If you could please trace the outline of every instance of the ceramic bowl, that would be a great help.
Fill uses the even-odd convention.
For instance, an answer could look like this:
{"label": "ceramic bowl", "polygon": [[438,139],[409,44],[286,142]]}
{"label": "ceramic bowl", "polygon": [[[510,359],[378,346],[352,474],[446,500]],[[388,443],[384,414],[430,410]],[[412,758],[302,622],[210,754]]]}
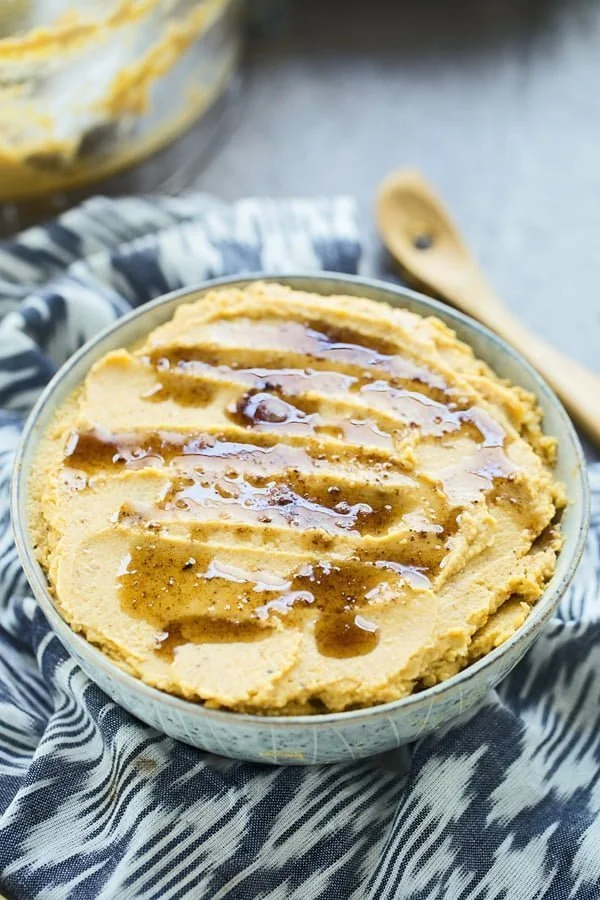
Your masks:
{"label": "ceramic bowl", "polygon": [[[474,705],[516,665],[549,620],[573,578],[584,544],[588,522],[588,490],[583,454],[571,421],[551,389],[524,359],[498,337],[468,317],[411,290],[361,278],[328,274],[282,275],[247,278],[224,278],[164,296],[126,315],[87,343],[63,366],[41,395],[26,424],[15,463],[12,498],[12,514],[18,551],[33,592],[56,634],[81,667],[114,701],[151,726],[179,740],[214,753],[251,761],[293,764],[316,764],[358,759],[386,751],[426,735],[460,716]],[[27,518],[27,489],[31,467],[39,441],[59,404],[82,382],[92,364],[110,350],[132,344],[172,316],[178,304],[191,302],[217,286],[243,286],[258,278],[283,283],[299,289],[323,294],[340,293],[361,296],[426,315],[434,314],[447,323],[495,371],[535,394],[544,410],[544,428],[559,439],[558,477],[566,486],[569,502],[562,519],[564,542],[554,575],[524,624],[504,644],[453,677],[433,687],[398,701],[354,711],[306,716],[264,717],[216,710],[155,690],[121,670],[118,666],[69,627],[55,607],[43,571],[34,556]]]}

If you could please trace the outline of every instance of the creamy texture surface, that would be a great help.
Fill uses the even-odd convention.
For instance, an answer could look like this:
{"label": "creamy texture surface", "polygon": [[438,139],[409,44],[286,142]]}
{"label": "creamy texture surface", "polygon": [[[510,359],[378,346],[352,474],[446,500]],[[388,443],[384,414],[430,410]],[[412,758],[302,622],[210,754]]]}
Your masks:
{"label": "creamy texture surface", "polygon": [[41,444],[30,487],[34,539],[58,605],[66,620],[119,664],[151,685],[212,706],[271,715],[339,710],[393,700],[447,678],[503,642],[523,623],[554,569],[560,541],[556,518],[565,498],[552,473],[555,442],[542,434],[535,398],[500,379],[440,321],[358,298],[313,295],[259,282],[246,289],[218,289],[192,304],[180,306],[171,321],[151,333],[139,347],[111,352],[93,366],[80,390],[63,406]]}

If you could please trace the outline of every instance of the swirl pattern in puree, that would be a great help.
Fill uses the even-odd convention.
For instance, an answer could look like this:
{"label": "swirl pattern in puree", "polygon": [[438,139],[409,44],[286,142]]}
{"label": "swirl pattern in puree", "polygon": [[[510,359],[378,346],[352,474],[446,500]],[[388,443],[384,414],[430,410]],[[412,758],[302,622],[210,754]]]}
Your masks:
{"label": "swirl pattern in puree", "polygon": [[507,638],[524,620],[554,570],[560,539],[557,517],[565,497],[552,472],[556,442],[542,434],[535,398],[499,378],[441,322],[359,298],[314,295],[260,282],[245,289],[218,289],[192,304],[180,306],[171,321],[152,332],[140,347],[111,352],[94,365],[81,388],[59,411],[40,448],[30,488],[36,546],[60,609],[70,625],[136,676],[161,689],[217,707],[270,714],[339,710],[393,700],[448,677]]}

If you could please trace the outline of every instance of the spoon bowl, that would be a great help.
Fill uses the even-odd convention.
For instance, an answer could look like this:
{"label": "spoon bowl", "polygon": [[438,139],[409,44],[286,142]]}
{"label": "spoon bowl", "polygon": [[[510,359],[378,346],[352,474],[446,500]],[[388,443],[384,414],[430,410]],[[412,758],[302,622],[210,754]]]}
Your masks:
{"label": "spoon bowl", "polygon": [[600,446],[600,377],[533,334],[515,319],[491,287],[437,194],[416,169],[403,169],[388,176],[380,186],[376,203],[376,217],[383,241],[410,281],[459,308],[493,330],[522,353],[553,387],[575,420],[596,443]]}

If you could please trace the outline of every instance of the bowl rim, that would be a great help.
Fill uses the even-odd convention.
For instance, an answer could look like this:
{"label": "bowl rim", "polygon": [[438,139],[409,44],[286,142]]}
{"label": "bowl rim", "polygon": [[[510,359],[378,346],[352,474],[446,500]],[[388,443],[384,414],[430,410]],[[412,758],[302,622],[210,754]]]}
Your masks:
{"label": "bowl rim", "polygon": [[[10,496],[10,515],[17,552],[29,585],[53,631],[70,653],[72,643],[83,657],[89,657],[112,678],[121,681],[130,692],[143,694],[150,702],[173,707],[181,713],[198,715],[231,725],[235,723],[274,728],[297,725],[302,727],[355,722],[375,714],[389,714],[419,705],[471,680],[490,667],[516,645],[523,642],[529,647],[528,638],[548,619],[571,582],[583,554],[590,518],[590,496],[585,457],[575,428],[559,399],[544,379],[521,354],[488,328],[469,316],[424,294],[401,285],[375,278],[317,270],[313,272],[251,272],[208,279],[195,285],[173,290],[131,310],[103,328],[65,361],[42,391],[27,418],[19,439],[12,468]],[[389,702],[344,711],[298,715],[262,715],[219,709],[154,688],[128,672],[72,628],[60,613],[52,598],[44,571],[34,555],[26,514],[27,484],[23,476],[25,455],[44,407],[61,383],[80,362],[115,332],[160,306],[173,304],[173,310],[188,298],[198,299],[209,291],[225,287],[243,286],[260,281],[276,283],[315,293],[330,286],[343,293],[344,285],[352,285],[359,297],[361,288],[368,292],[415,301],[445,321],[455,322],[476,332],[519,365],[535,383],[537,395],[542,395],[558,416],[564,431],[560,443],[570,442],[576,464],[576,475],[581,497],[581,518],[574,526],[578,531],[564,574],[551,590],[545,589],[525,621],[506,641],[454,675],[417,693]],[[386,301],[383,296],[376,302]]]}

